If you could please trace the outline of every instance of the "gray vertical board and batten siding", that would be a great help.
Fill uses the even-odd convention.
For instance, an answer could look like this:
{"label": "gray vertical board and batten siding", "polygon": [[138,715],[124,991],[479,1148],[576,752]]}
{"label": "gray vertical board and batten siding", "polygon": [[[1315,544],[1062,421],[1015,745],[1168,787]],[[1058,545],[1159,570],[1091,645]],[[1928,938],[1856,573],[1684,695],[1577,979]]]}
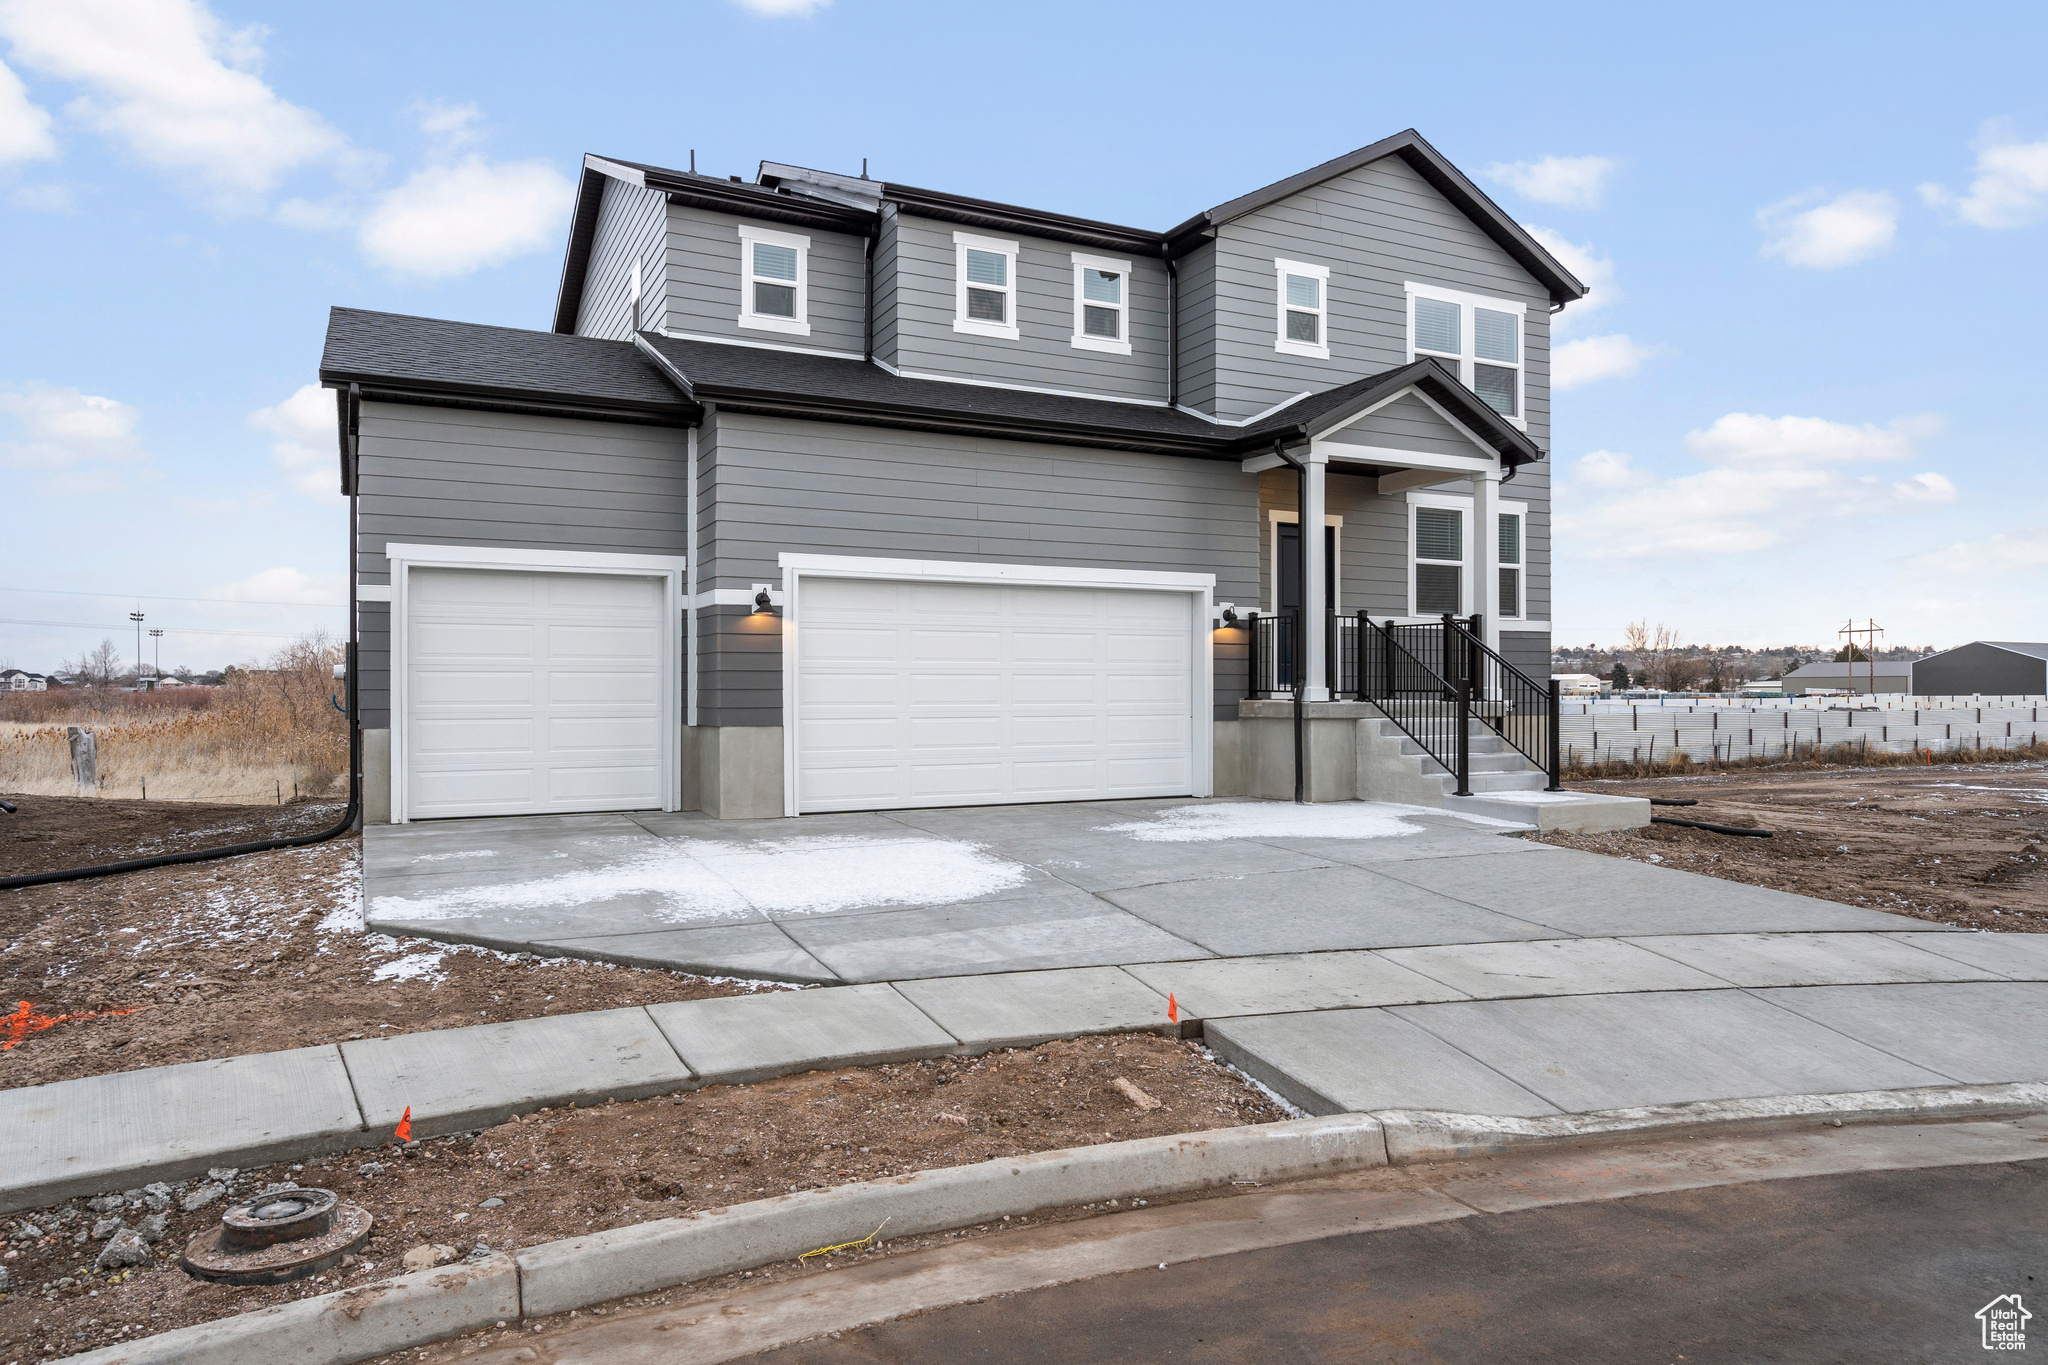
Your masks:
{"label": "gray vertical board and batten siding", "polygon": [[[755,582],[780,582],[779,553],[786,550],[870,557],[1214,573],[1217,600],[1248,601],[1257,581],[1256,484],[1231,463],[823,423],[719,412],[708,468],[716,487],[719,533],[715,550],[705,550],[699,588],[744,588]],[[748,661],[716,669],[724,675],[713,711],[700,690],[700,723],[716,725],[781,724],[780,674],[756,663],[758,639],[720,621],[716,648]],[[1219,660],[1217,718],[1231,718],[1243,686],[1241,665]]]}
{"label": "gray vertical board and batten siding", "polygon": [[[1219,227],[1215,248],[1215,407],[1203,409],[1230,421],[1248,417],[1305,390],[1319,391],[1400,365],[1407,360],[1406,280],[1526,303],[1523,334],[1528,430],[1539,446],[1548,446],[1548,290],[1399,158],[1391,156],[1313,186]],[[1275,347],[1278,322],[1276,257],[1329,267],[1327,361],[1279,353]]]}
{"label": "gray vertical board and batten siding", "polygon": [[1179,365],[1176,377],[1177,405],[1214,416],[1216,395],[1215,276],[1216,250],[1214,242],[1203,242],[1178,259],[1175,265],[1178,298],[1177,343]]}
{"label": "gray vertical board and batten siding", "polygon": [[[676,428],[373,402],[362,405],[358,574],[364,583],[389,583],[385,546],[391,542],[684,556],[685,508],[686,432]],[[361,700],[365,728],[389,725],[390,614],[384,604],[367,604],[362,617]]]}
{"label": "gray vertical board and batten siding", "polygon": [[[861,354],[865,339],[866,279],[866,239],[862,236],[765,221],[746,220],[734,215],[670,203],[666,222],[666,327],[669,331],[730,341]],[[808,336],[739,326],[742,299],[741,242],[737,229],[743,221],[766,230],[809,238],[805,281]]]}
{"label": "gray vertical board and batten siding", "polygon": [[658,192],[606,177],[586,271],[575,334],[617,340],[629,337],[633,329],[631,279],[633,261],[640,261],[642,281],[640,328],[658,329],[665,250],[666,197]]}
{"label": "gray vertical board and batten siding", "polygon": [[898,215],[894,203],[884,203],[881,208],[873,265],[873,356],[891,365],[896,364],[897,334],[897,277]]}
{"label": "gray vertical board and batten siding", "polygon": [[[952,223],[903,214],[897,216],[888,294],[893,366],[920,373],[1162,404],[1166,401],[1167,285],[1163,260],[1000,232],[960,228]],[[1014,291],[1017,341],[954,331],[958,308],[955,230],[1019,243]],[[1133,354],[1124,356],[1074,346],[1074,253],[1131,261],[1127,333]]]}

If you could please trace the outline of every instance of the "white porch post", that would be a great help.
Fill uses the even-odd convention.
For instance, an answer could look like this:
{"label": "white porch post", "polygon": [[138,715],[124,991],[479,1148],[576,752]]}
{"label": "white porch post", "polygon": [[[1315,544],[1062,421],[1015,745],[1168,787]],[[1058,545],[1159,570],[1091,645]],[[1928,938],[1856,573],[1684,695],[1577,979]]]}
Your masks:
{"label": "white porch post", "polygon": [[1498,652],[1500,645],[1499,615],[1500,611],[1499,534],[1500,470],[1497,464],[1493,469],[1475,474],[1470,481],[1473,492],[1473,564],[1477,580],[1473,599],[1475,608],[1483,617],[1483,638],[1488,647]]}
{"label": "white porch post", "polygon": [[1303,694],[1305,701],[1327,701],[1329,697],[1325,668],[1326,617],[1329,607],[1325,593],[1326,559],[1324,535],[1326,454],[1312,449],[1302,454],[1306,469],[1304,506],[1300,510],[1300,533],[1305,551],[1306,569],[1301,594],[1303,620],[1301,629]]}

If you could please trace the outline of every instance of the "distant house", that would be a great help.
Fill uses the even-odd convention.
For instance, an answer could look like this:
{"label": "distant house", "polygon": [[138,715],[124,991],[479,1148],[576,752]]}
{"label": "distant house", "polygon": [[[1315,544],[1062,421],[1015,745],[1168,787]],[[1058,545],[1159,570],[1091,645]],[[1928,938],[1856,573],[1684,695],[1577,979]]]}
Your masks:
{"label": "distant house", "polygon": [[1920,659],[1913,666],[1913,690],[1920,695],[1947,696],[1994,695],[2048,695],[2048,643],[2025,643],[1977,641]]}
{"label": "distant house", "polygon": [[1552,674],[1553,678],[1560,686],[1561,694],[1568,696],[1595,696],[1610,695],[1612,687],[1611,681],[1592,674],[1577,673],[1573,674]]}
{"label": "distant house", "polygon": [[0,670],[0,691],[46,691],[51,680],[45,675],[36,674],[17,669]]}
{"label": "distant house", "polygon": [[1913,661],[1886,660],[1849,662],[1826,660],[1805,665],[1786,673],[1780,683],[1785,696],[1798,696],[1821,691],[1845,692],[1852,695],[1883,694],[1905,694],[1926,688],[1915,688]]}

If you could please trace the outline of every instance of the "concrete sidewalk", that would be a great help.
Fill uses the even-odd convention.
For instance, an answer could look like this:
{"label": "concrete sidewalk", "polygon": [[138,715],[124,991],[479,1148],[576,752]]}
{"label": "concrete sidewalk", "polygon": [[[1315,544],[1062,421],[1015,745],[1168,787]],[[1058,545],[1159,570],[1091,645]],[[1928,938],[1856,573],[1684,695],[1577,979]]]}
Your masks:
{"label": "concrete sidewalk", "polygon": [[[408,1105],[419,1137],[478,1128],[545,1105],[625,1099],[819,1068],[899,1061],[1113,1031],[1202,1032],[1220,1054],[1311,1113],[1420,1108],[1489,1115],[1545,1115],[1650,1104],[1937,1085],[2048,1080],[2048,936],[1825,931],[1528,939],[921,979],[576,1014],[183,1065],[0,1091],[0,1212],[237,1165],[380,1144]],[[1167,992],[1180,1000],[1181,1022],[1167,1020]]]}

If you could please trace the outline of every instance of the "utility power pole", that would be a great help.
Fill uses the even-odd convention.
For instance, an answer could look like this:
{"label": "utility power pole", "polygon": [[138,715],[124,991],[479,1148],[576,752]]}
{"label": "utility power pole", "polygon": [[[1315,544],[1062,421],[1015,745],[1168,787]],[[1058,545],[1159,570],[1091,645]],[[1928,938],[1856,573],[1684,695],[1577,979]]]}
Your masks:
{"label": "utility power pole", "polygon": [[1869,665],[1870,693],[1876,696],[1875,677],[1876,649],[1875,639],[1886,632],[1875,625],[1874,619],[1867,618],[1866,627],[1856,627],[1851,617],[1845,626],[1837,634],[1846,637],[1848,643],[1845,649],[1846,675],[1851,682],[1850,692],[1853,696],[1853,657],[1856,647],[1856,639],[1859,635],[1866,638],[1866,655]]}
{"label": "utility power pole", "polygon": [[130,620],[135,623],[136,631],[137,648],[136,652],[138,691],[141,684],[141,643],[143,624],[146,614],[139,610],[130,613]]}

